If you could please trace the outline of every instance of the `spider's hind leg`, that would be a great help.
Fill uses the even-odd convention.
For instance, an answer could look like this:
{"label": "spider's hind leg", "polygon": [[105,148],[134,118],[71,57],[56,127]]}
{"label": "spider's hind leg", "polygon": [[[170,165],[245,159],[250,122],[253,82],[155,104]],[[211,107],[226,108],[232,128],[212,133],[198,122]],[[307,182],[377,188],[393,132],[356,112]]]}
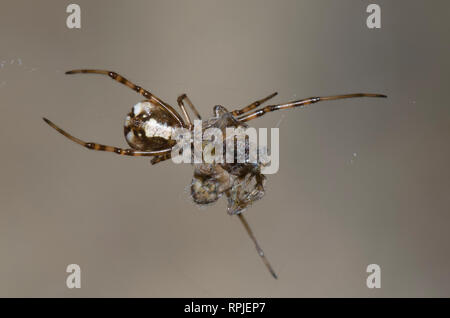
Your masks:
{"label": "spider's hind leg", "polygon": [[42,119],[51,127],[67,138],[76,143],[88,149],[93,150],[109,152],[115,153],[120,155],[133,156],[159,156],[164,155],[171,152],[171,148],[155,151],[140,151],[133,149],[125,149],[117,147],[105,145],[93,142],[86,142],[78,138],[73,136],[64,130],[62,129],[46,118]]}

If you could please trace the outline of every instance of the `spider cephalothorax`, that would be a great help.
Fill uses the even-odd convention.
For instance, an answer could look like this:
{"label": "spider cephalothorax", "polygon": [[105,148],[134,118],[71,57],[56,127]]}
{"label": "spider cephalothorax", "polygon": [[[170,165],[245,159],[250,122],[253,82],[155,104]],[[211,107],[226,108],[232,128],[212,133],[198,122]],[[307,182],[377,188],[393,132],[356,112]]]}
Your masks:
{"label": "spider cephalothorax", "polygon": [[[181,128],[193,130],[194,126],[184,104],[184,100],[199,120],[201,117],[189,98],[184,94],[178,97],[177,101],[182,113],[181,115],[171,106],[141,87],[134,84],[122,76],[114,72],[103,70],[87,70],[83,69],[66,72],[66,74],[91,73],[106,75],[134,90],[147,99],[134,106],[126,118],[124,128],[125,137],[128,144],[131,148],[127,149],[99,144],[94,142],[86,142],[71,135],[44,117],[44,121],[57,131],[71,140],[89,149],[110,152],[128,156],[152,156],[151,164],[155,164],[171,158],[171,153],[176,144],[175,137],[175,130]],[[255,245],[259,255],[273,276],[277,277],[275,273],[265,256],[242,213],[246,209],[255,201],[261,199],[264,195],[265,176],[261,172],[264,165],[259,159],[255,162],[242,161],[201,163],[194,163],[194,175],[190,186],[192,199],[197,203],[202,205],[213,203],[222,196],[226,196],[228,203],[227,209],[229,214],[238,216]],[[208,128],[218,128],[227,141],[226,129],[230,127],[247,127],[246,122],[273,111],[303,106],[322,101],[359,97],[386,97],[385,95],[360,93],[322,97],[312,97],[283,104],[271,105],[253,110],[274,96],[278,93],[274,93],[264,98],[256,101],[247,106],[230,112],[225,107],[218,105],[213,108],[214,116],[202,123],[202,131]],[[245,144],[244,152],[247,153],[249,145]]]}

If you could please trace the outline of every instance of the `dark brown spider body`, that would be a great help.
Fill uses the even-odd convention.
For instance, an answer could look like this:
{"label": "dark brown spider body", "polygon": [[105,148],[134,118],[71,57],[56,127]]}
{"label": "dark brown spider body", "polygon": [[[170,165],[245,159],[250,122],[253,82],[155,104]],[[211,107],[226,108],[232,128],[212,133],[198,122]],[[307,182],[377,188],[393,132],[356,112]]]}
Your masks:
{"label": "dark brown spider body", "polygon": [[[185,106],[184,100],[199,120],[201,116],[185,93],[176,100],[181,110],[181,115],[169,105],[148,91],[136,85],[117,73],[105,70],[82,70],[67,71],[66,74],[87,73],[105,75],[135,91],[145,97],[145,100],[135,105],[125,119],[124,132],[127,143],[132,148],[126,149],[105,145],[94,142],[86,142],[71,135],[44,117],[45,122],[60,133],[71,140],[91,150],[110,152],[127,156],[147,156],[152,157],[151,163],[154,164],[171,158],[171,152],[176,143],[174,134],[177,128],[184,128],[192,131],[194,127]],[[225,195],[228,201],[227,212],[232,215],[237,215],[254,243],[258,253],[274,278],[278,278],[259,245],[242,212],[255,201],[261,199],[265,193],[264,189],[265,177],[261,172],[263,165],[259,160],[254,163],[246,162],[240,163],[235,160],[231,163],[194,163],[194,175],[190,185],[191,195],[195,203],[203,205],[216,202],[221,196]],[[278,93],[274,93],[245,107],[230,112],[222,106],[215,106],[213,117],[201,123],[203,132],[208,128],[218,128],[226,139],[226,127],[247,127],[246,122],[257,118],[269,112],[303,106],[322,101],[359,97],[386,97],[385,95],[361,93],[323,97],[312,97],[283,104],[271,105],[253,110],[274,96]],[[249,146],[245,144],[245,152]]]}

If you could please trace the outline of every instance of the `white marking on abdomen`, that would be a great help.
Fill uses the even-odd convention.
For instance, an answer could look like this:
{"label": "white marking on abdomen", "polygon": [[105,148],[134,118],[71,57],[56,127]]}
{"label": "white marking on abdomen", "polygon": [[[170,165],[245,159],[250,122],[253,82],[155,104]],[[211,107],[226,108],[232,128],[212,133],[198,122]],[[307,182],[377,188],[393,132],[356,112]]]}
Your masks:
{"label": "white marking on abdomen", "polygon": [[137,116],[141,113],[145,111],[145,110],[149,108],[150,103],[148,102],[139,102],[133,106],[133,112],[135,116]]}
{"label": "white marking on abdomen", "polygon": [[146,122],[144,127],[145,133],[147,137],[161,137],[165,139],[170,139],[170,136],[171,138],[173,132],[171,127],[167,126],[167,124],[162,124],[157,122],[155,119],[151,118],[150,120]]}
{"label": "white marking on abdomen", "polygon": [[126,116],[125,123],[125,127],[130,127],[131,123],[131,119],[130,116]]}
{"label": "white marking on abdomen", "polygon": [[129,131],[126,136],[127,141],[131,143],[135,143],[135,139],[134,141],[135,137],[133,131]]}

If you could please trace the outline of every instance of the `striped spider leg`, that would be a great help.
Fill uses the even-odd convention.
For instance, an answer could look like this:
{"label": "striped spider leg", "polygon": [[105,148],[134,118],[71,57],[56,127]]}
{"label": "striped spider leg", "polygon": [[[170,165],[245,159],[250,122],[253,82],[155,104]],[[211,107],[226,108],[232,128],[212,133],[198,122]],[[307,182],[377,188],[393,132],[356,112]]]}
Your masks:
{"label": "striped spider leg", "polygon": [[261,105],[261,104],[274,97],[279,93],[275,92],[274,93],[260,100],[258,100],[245,107],[244,108],[232,111],[231,114],[236,117],[237,116],[245,113]]}
{"label": "striped spider leg", "polygon": [[[337,95],[332,96],[320,97],[312,97],[290,102],[285,104],[269,105],[263,108],[242,116],[238,117],[238,121],[244,122],[252,120],[264,115],[265,114],[273,111],[292,108],[296,107],[300,107],[315,103],[322,101],[325,101],[341,99],[361,97],[380,97],[385,98],[388,96],[380,94],[360,93],[353,94]],[[250,109],[244,108],[245,109],[234,111],[234,112],[242,114]]]}
{"label": "striped spider leg", "polygon": [[165,153],[170,153],[171,149],[172,148],[155,151],[141,151],[133,149],[128,148],[128,149],[117,147],[105,145],[93,142],[86,142],[78,138],[73,136],[46,118],[42,118],[49,126],[53,128],[61,134],[74,142],[91,150],[103,151],[108,152],[112,152],[120,155],[133,156],[159,156],[167,154]]}
{"label": "striped spider leg", "polygon": [[92,74],[99,74],[108,76],[114,80],[126,86],[135,91],[143,96],[151,102],[159,105],[162,107],[175,118],[176,118],[179,123],[182,124],[184,123],[179,114],[169,105],[148,91],[137,85],[131,82],[124,77],[117,73],[112,71],[104,70],[83,69],[74,70],[68,71],[64,74],[75,74],[79,73]]}

